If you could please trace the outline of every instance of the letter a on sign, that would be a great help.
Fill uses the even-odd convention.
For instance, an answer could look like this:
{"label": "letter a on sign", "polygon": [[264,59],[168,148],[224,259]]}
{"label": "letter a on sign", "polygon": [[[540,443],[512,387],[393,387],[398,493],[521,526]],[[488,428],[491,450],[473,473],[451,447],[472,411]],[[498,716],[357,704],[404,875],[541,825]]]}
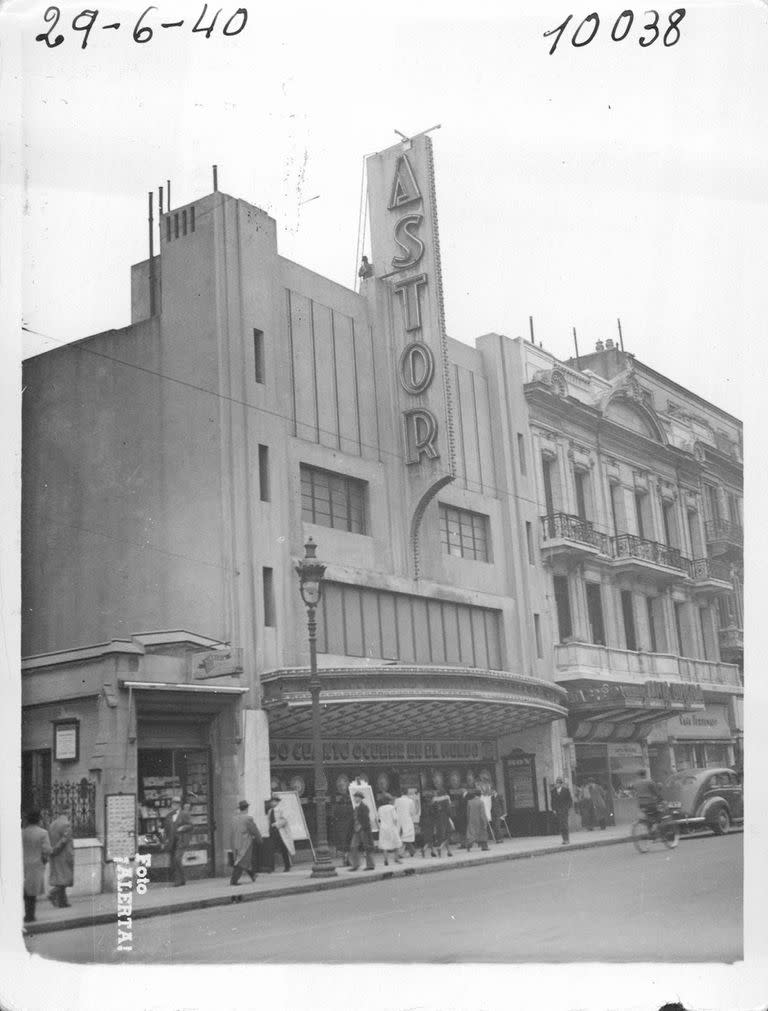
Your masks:
{"label": "letter a on sign", "polygon": [[390,210],[397,208],[422,198],[408,159],[406,155],[402,154],[397,161],[389,205]]}

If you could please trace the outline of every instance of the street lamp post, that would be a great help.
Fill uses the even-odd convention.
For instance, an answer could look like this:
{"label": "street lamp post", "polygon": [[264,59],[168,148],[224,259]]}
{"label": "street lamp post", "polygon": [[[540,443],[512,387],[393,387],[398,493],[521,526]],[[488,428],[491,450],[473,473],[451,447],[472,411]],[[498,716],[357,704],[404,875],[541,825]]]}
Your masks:
{"label": "street lamp post", "polygon": [[296,566],[302,599],[307,609],[307,616],[310,659],[310,684],[313,742],[316,817],[317,829],[317,844],[311,877],[336,877],[336,869],[328,846],[326,814],[326,794],[327,784],[322,758],[322,744],[320,702],[321,685],[317,669],[317,655],[316,646],[317,632],[316,609],[321,598],[322,582],[326,566],[316,558],[317,545],[310,536],[305,546],[305,556]]}

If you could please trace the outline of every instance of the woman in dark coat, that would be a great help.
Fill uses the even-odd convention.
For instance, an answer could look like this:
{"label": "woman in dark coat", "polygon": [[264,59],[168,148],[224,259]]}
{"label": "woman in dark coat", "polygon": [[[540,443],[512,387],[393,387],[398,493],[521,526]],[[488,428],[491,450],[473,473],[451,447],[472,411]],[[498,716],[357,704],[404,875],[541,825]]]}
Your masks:
{"label": "woman in dark coat", "polygon": [[428,846],[432,851],[434,840],[434,827],[432,807],[432,796],[424,792],[421,799],[421,806],[419,824],[419,830],[416,836],[416,845],[420,850],[422,857],[425,857],[425,850]]}
{"label": "woman in dark coat", "polygon": [[448,856],[452,856],[450,845],[450,836],[451,826],[450,822],[451,802],[450,796],[445,789],[440,789],[436,792],[431,805],[434,828],[434,842],[431,851],[431,856],[440,856],[444,844]]}

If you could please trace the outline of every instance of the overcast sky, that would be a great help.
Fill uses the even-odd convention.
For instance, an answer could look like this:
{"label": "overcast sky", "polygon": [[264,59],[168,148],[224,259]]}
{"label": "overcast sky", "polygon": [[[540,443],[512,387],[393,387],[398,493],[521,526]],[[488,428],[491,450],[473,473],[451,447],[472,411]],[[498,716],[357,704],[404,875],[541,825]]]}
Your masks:
{"label": "overcast sky", "polygon": [[[744,350],[763,338],[766,304],[763,242],[768,230],[765,114],[768,74],[764,43],[768,6],[754,3],[697,4],[686,11],[677,45],[640,47],[642,11],[622,43],[609,38],[618,9],[606,10],[594,41],[576,49],[566,32],[552,57],[544,33],[570,12],[564,5],[530,16],[508,13],[515,7],[473,4],[471,17],[441,5],[420,17],[368,6],[299,9],[288,2],[275,17],[254,8],[242,34],[222,39],[219,25],[210,40],[184,29],[159,30],[148,44],[135,44],[127,31],[94,30],[84,52],[68,24],[80,7],[63,8],[64,44],[50,51],[32,40],[43,19],[30,19],[25,50],[24,133],[26,164],[24,313],[27,326],[61,342],[129,323],[129,266],[147,255],[146,193],[171,178],[175,205],[211,190],[211,165],[218,162],[220,189],[266,208],[277,220],[281,253],[348,286],[354,285],[362,158],[396,141],[395,128],[409,134],[440,123],[434,136],[448,332],[466,343],[491,329],[513,337],[527,334],[531,314],[539,341],[560,357],[572,354],[572,327],[576,326],[582,352],[615,333],[621,316],[626,350],[731,412],[740,414]],[[101,10],[97,24],[113,19],[131,24],[145,5]],[[52,344],[27,337],[25,357]],[[148,23],[174,19],[168,2]]]}
{"label": "overcast sky", "polygon": [[[236,38],[221,38],[220,29],[236,2],[226,7],[210,40],[185,28],[160,30],[143,46],[131,41],[130,27],[149,2],[99,7],[98,25],[120,20],[121,30],[94,29],[85,51],[69,26],[85,3],[62,6],[63,45],[50,50],[35,41],[48,0],[0,0],[2,16],[22,16],[24,169],[23,310],[26,325],[51,339],[24,336],[23,355],[130,322],[130,265],[147,257],[146,192],[172,179],[174,204],[209,193],[212,163],[219,163],[220,189],[266,208],[277,220],[281,253],[348,286],[355,283],[362,156],[434,124],[438,200],[448,331],[464,342],[492,329],[513,337],[527,335],[529,314],[545,347],[565,358],[572,353],[571,327],[576,326],[582,352],[615,333],[621,316],[626,348],[653,367],[739,416],[748,407],[755,433],[762,419],[768,310],[766,97],[768,93],[768,3],[752,0],[688,5],[677,45],[640,48],[644,3],[623,43],[609,37],[623,3],[529,2],[530,17],[512,0],[411,0],[407,3],[235,0],[249,8],[249,24]],[[736,966],[601,967],[572,972],[554,965],[525,976],[525,967],[437,967],[420,989],[415,967],[399,967],[359,992],[368,1007],[508,1007],[526,985],[532,1006],[553,1007],[552,989],[562,990],[562,1007],[652,1007],[672,998],[696,1007],[757,1007],[764,994],[766,941],[753,947],[764,925],[766,805],[753,804],[745,844],[751,874],[745,896],[749,973]],[[15,368],[5,368],[0,380],[7,480],[0,489],[5,536],[0,538],[0,657],[6,738],[18,741],[18,437],[20,386]],[[289,988],[306,979],[322,981],[310,1006],[331,1006],[350,969],[324,976],[274,967],[272,1000],[261,975],[249,990],[265,1002],[293,1008]],[[195,988],[194,1006],[215,1006],[200,995],[238,995],[229,966],[226,979],[196,974],[197,965],[162,980],[169,1007],[180,1007],[182,983]],[[747,752],[754,769],[763,768],[768,681],[758,672],[748,679]],[[18,959],[13,971],[35,972],[24,1001],[62,1003],[62,966]],[[157,976],[144,970],[110,998],[159,1005]],[[73,967],[78,1006],[100,1007],[111,982]],[[197,16],[203,0],[156,0],[148,24]],[[750,500],[755,514],[768,497],[768,469],[753,439]],[[747,557],[750,586],[764,585],[763,509]],[[571,31],[597,4],[601,25],[593,42],[574,49]],[[12,274],[5,250],[16,243],[5,218],[0,236],[0,283]],[[552,57],[543,34],[571,13],[575,16]],[[14,777],[0,777],[8,809],[18,804]],[[8,818],[0,827],[4,848],[19,832]],[[0,37],[0,72],[8,73],[8,41]],[[753,625],[763,618],[760,605],[750,608]],[[659,20],[667,28],[669,4]]]}

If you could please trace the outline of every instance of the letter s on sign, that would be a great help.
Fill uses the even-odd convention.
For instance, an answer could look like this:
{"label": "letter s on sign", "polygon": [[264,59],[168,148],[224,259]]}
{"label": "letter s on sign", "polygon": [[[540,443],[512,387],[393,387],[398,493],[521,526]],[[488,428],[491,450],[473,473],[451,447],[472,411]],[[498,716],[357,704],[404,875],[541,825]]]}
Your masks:
{"label": "letter s on sign", "polygon": [[395,224],[394,237],[396,242],[406,255],[392,257],[392,267],[397,270],[409,268],[418,264],[424,253],[424,244],[415,231],[423,221],[423,214],[415,213],[404,216]]}

